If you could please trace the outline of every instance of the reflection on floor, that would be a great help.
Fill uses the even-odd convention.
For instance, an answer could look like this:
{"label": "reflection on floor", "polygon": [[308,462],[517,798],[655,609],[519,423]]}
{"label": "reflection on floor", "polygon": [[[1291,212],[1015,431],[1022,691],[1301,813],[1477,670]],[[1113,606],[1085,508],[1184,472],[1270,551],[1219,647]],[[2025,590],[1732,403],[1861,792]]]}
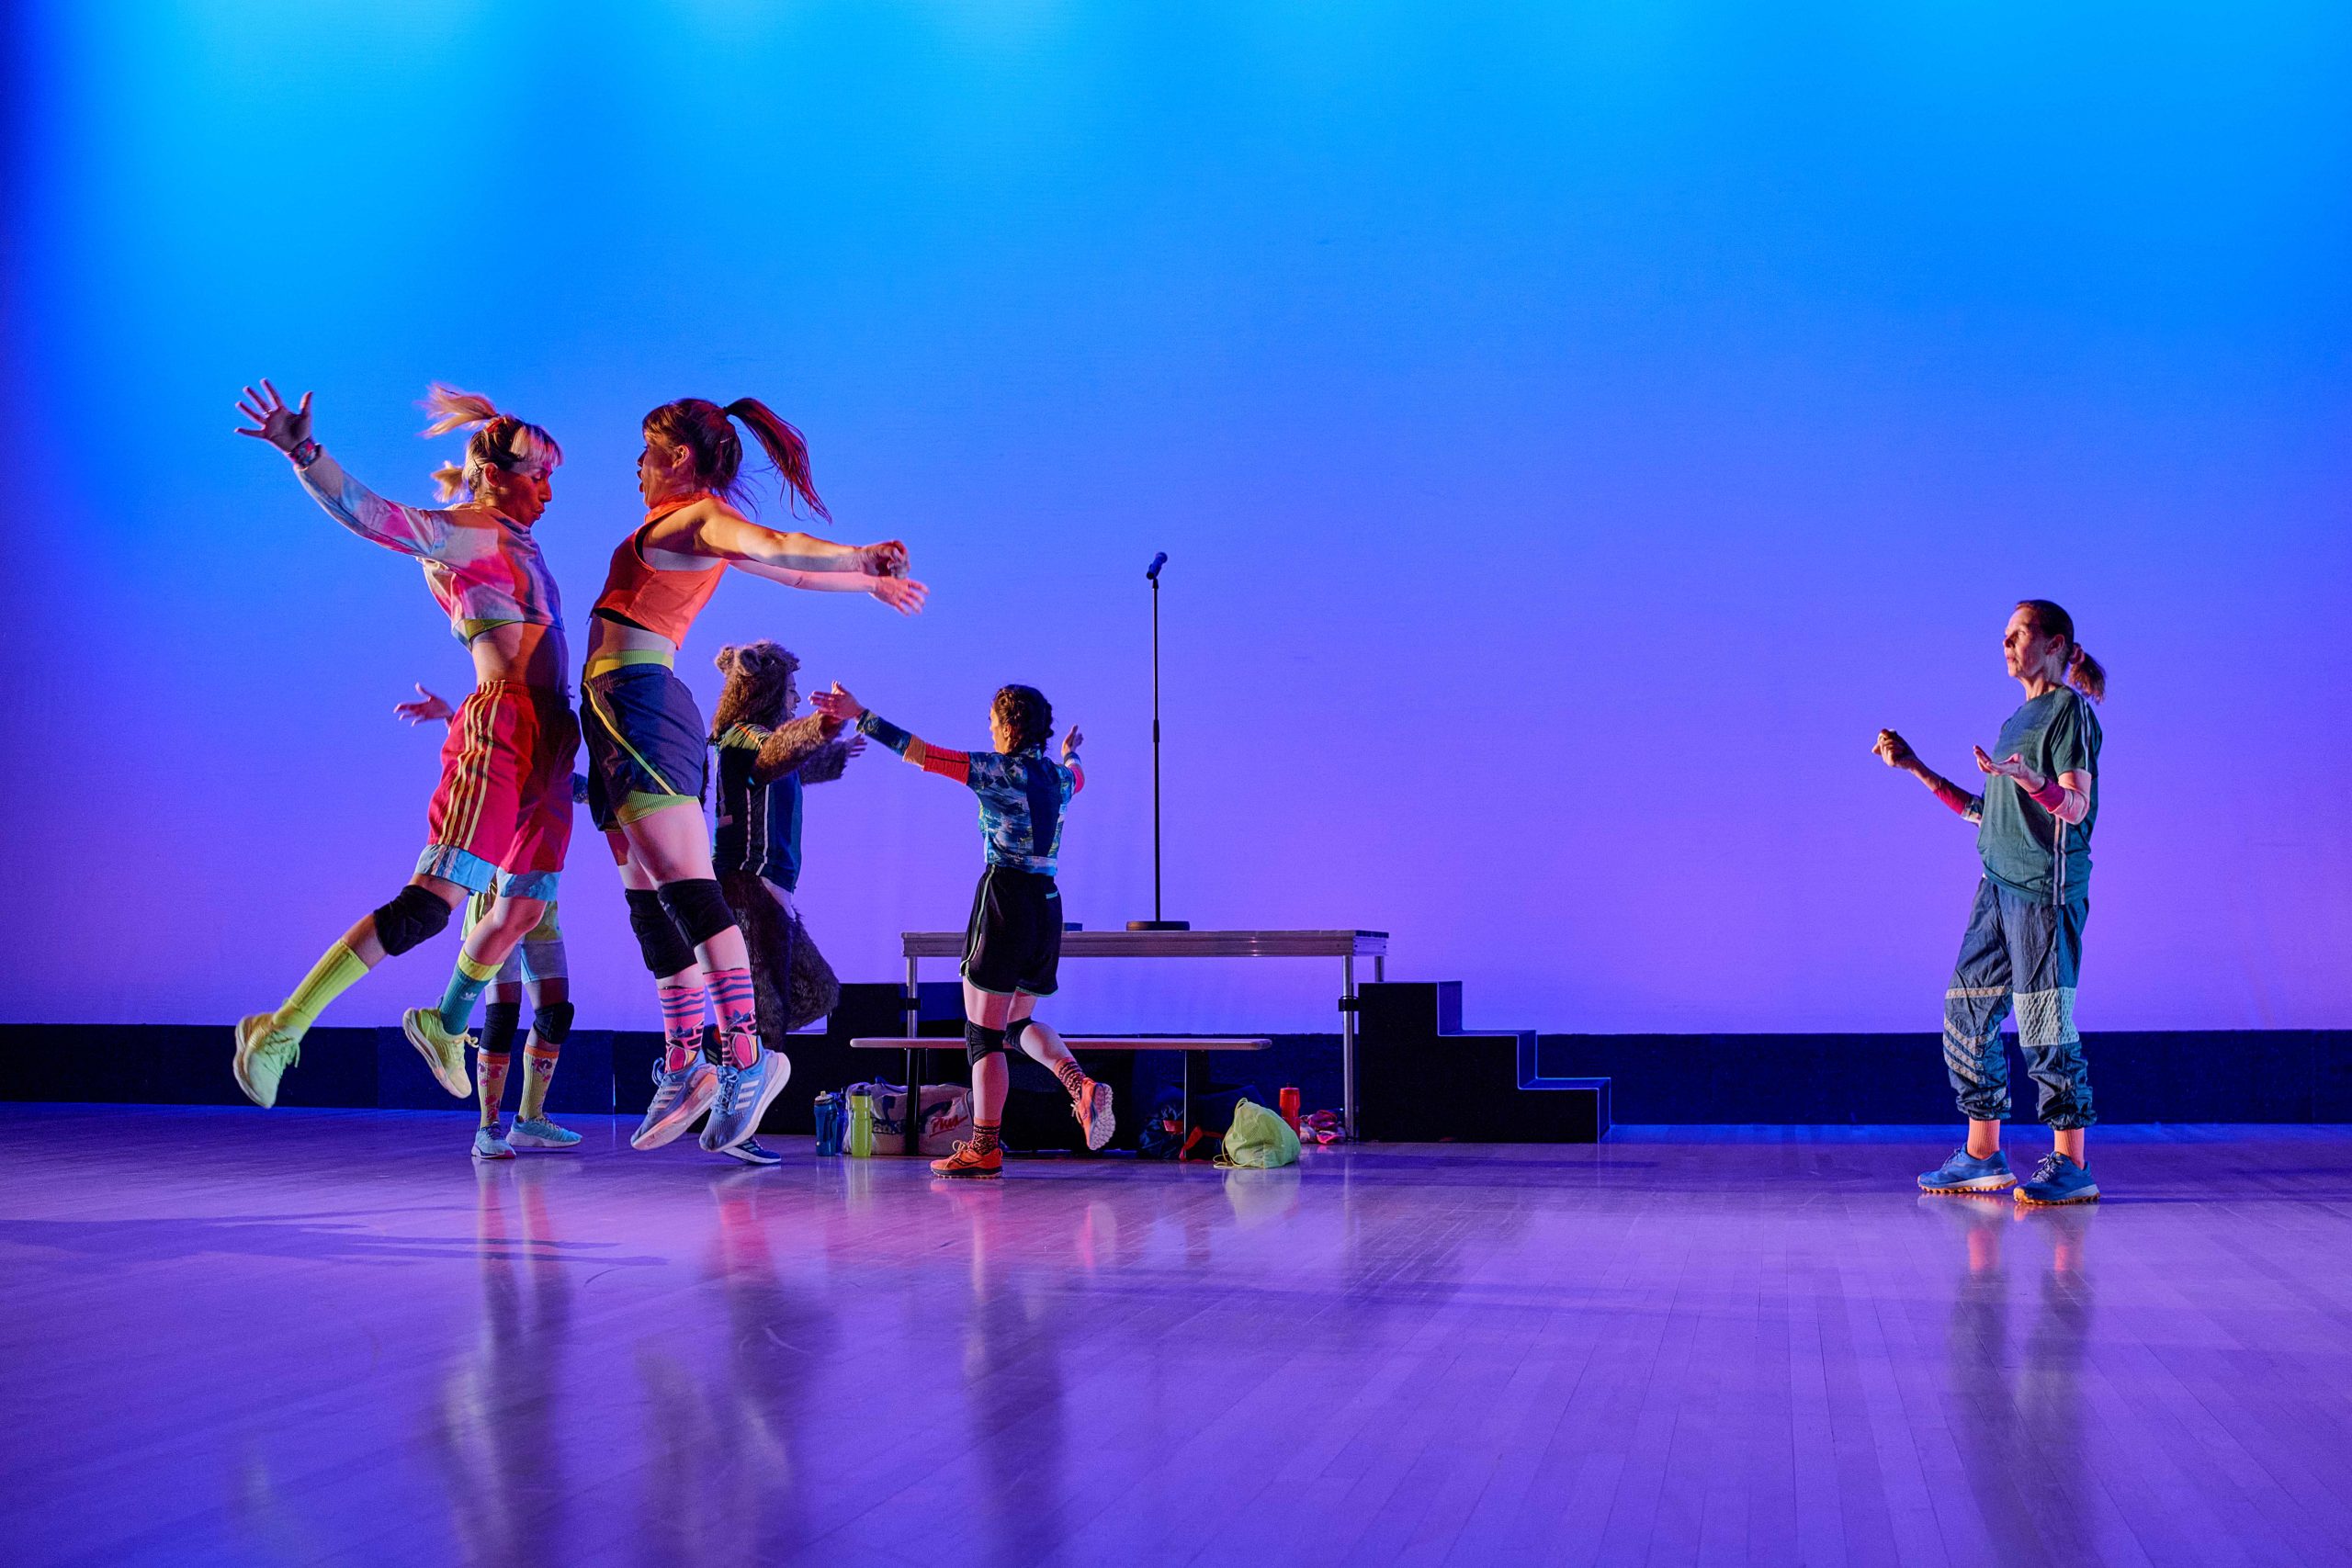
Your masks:
{"label": "reflection on floor", "polygon": [[1001,1184],[938,1188],[914,1162],[816,1160],[804,1139],[771,1171],[715,1161],[691,1145],[632,1155],[620,1122],[587,1121],[584,1150],[473,1165],[463,1114],[0,1108],[0,1562],[63,1563],[937,1563],[2096,1562],[2345,1562],[2352,1521],[2352,1128],[2102,1130],[2093,1145],[2105,1205],[2018,1213],[2007,1200],[1920,1199],[1909,1181],[1948,1151],[1944,1134],[1912,1129],[1626,1129],[1600,1147],[1363,1146],[1271,1173],[1077,1160],[1025,1162]]}

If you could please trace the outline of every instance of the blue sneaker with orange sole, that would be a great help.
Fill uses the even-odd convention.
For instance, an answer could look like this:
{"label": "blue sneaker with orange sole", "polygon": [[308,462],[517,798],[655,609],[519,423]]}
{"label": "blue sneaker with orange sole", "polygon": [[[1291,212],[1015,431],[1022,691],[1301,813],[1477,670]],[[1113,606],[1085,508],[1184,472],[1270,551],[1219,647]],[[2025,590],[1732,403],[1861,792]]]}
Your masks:
{"label": "blue sneaker with orange sole", "polygon": [[2099,1199],[2099,1190],[2085,1167],[2054,1150],[2041,1160],[2030,1179],[2018,1186],[2013,1196],[2021,1206],[2053,1206],[2088,1202]]}
{"label": "blue sneaker with orange sole", "polygon": [[1990,1156],[1981,1159],[1968,1154],[1964,1146],[1954,1151],[1939,1168],[1918,1176],[1917,1183],[1922,1192],[1958,1195],[1984,1195],[2002,1191],[2014,1186],[2017,1180],[2002,1151],[1996,1149]]}

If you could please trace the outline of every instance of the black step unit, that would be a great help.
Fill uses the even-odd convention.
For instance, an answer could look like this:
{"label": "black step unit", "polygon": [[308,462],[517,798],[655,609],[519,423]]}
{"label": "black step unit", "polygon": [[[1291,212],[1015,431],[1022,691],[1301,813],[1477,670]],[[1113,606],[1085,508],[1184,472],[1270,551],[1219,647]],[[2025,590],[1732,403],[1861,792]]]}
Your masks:
{"label": "black step unit", "polygon": [[1358,1052],[1359,1134],[1375,1141],[1495,1143],[1597,1143],[1606,1136],[1611,1124],[1610,1078],[1544,1077],[1537,1067],[1537,1032],[1470,1032],[1461,1028],[1461,983],[1376,983],[1363,987]]}

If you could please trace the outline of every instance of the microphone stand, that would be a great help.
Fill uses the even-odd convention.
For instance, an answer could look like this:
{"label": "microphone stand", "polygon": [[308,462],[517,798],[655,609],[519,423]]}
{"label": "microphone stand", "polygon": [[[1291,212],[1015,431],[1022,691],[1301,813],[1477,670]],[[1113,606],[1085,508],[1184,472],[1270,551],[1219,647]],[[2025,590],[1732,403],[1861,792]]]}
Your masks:
{"label": "microphone stand", "polygon": [[1161,866],[1162,846],[1161,818],[1161,743],[1159,657],[1159,574],[1168,558],[1165,551],[1157,553],[1147,572],[1152,593],[1152,692],[1154,902],[1151,920],[1129,920],[1127,928],[1130,931],[1190,931],[1190,921],[1163,919],[1161,902]]}

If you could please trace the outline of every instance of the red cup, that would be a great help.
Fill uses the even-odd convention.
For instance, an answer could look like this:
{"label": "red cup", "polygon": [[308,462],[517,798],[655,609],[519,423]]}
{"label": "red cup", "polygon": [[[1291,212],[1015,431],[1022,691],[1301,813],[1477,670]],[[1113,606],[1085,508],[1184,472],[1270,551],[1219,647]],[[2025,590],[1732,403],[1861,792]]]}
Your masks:
{"label": "red cup", "polygon": [[1302,1103],[1300,1090],[1295,1087],[1284,1087],[1279,1090],[1279,1111],[1285,1122],[1295,1132],[1298,1127]]}

